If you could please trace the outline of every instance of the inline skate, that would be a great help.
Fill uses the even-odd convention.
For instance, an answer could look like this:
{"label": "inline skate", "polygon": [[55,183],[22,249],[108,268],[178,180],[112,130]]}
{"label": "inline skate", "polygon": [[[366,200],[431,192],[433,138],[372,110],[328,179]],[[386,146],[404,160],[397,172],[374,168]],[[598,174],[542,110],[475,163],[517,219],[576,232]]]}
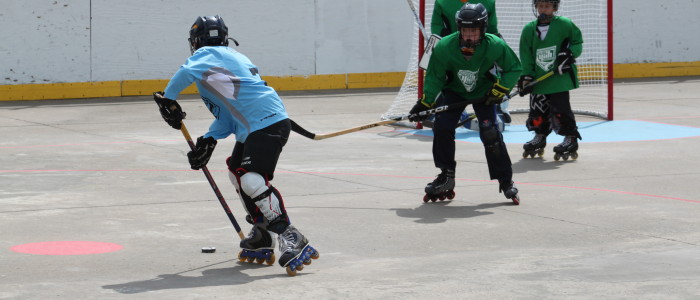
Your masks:
{"label": "inline skate", "polygon": [[544,154],[544,149],[546,146],[546,135],[542,134],[536,134],[533,139],[529,141],[523,145],[524,152],[523,153],[523,158],[527,158],[529,157],[534,158],[536,154],[541,158]]}
{"label": "inline skate", "polygon": [[555,152],[554,159],[558,162],[560,158],[566,161],[571,157],[573,161],[579,157],[577,152],[578,148],[577,136],[565,136],[563,142],[554,147],[553,151]]}
{"label": "inline skate", "polygon": [[238,255],[239,262],[247,262],[251,263],[254,261],[261,265],[264,261],[267,265],[271,265],[275,263],[274,245],[274,241],[268,231],[257,226],[254,225],[247,237],[240,242],[240,246],[242,249]]}
{"label": "inline skate", "polygon": [[499,193],[503,193],[507,199],[510,199],[515,205],[519,205],[520,203],[520,199],[518,195],[518,190],[515,185],[513,181],[500,181],[499,179]]}
{"label": "inline skate", "polygon": [[442,171],[433,182],[427,184],[425,188],[425,192],[426,194],[423,199],[424,203],[430,201],[434,202],[438,200],[443,200],[447,199],[452,200],[455,196],[454,188],[455,186],[455,170],[446,169],[442,169]]}
{"label": "inline skate", "polygon": [[284,232],[278,235],[278,239],[281,255],[279,261],[280,266],[285,267],[286,271],[289,276],[295,276],[297,272],[303,270],[304,266],[312,263],[312,259],[318,259],[320,255],[317,250],[310,245],[308,239],[292,225],[288,225]]}

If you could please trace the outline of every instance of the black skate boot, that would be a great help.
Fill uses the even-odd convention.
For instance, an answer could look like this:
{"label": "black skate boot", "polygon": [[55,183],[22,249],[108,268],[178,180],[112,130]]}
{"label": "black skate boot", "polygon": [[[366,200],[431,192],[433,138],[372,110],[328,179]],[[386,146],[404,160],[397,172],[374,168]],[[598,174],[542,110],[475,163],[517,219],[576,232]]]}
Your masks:
{"label": "black skate boot", "polygon": [[250,263],[254,261],[261,265],[264,261],[267,265],[271,265],[275,263],[274,247],[274,241],[268,231],[260,228],[257,226],[253,226],[248,236],[240,242],[240,247],[243,249],[238,253],[238,258],[240,262],[246,261]]}
{"label": "black skate boot", "polygon": [[570,157],[575,161],[578,157],[577,152],[578,148],[577,136],[565,136],[563,142],[554,147],[553,151],[555,152],[554,158],[557,162],[561,157],[565,162]]}
{"label": "black skate boot", "polygon": [[520,203],[520,199],[518,195],[518,190],[514,184],[514,182],[512,181],[507,182],[499,180],[499,193],[502,191],[507,199],[511,199],[512,201],[515,205],[519,205]]}
{"label": "black skate boot", "polygon": [[425,192],[426,194],[423,199],[424,203],[430,201],[434,202],[439,199],[441,201],[446,199],[452,200],[455,196],[454,188],[455,186],[455,170],[446,169],[442,169],[442,171],[433,182],[427,184],[425,188]]}
{"label": "black skate boot", "polygon": [[528,156],[532,158],[536,155],[542,157],[544,153],[544,149],[546,146],[546,135],[542,134],[536,134],[533,139],[529,141],[523,145],[524,152],[523,153],[523,158],[527,158]]}
{"label": "black skate boot", "polygon": [[279,246],[281,254],[279,261],[280,266],[285,267],[288,275],[291,276],[295,276],[297,271],[303,270],[304,266],[312,263],[312,259],[318,259],[319,255],[318,251],[309,245],[309,241],[292,225],[289,225],[278,237]]}

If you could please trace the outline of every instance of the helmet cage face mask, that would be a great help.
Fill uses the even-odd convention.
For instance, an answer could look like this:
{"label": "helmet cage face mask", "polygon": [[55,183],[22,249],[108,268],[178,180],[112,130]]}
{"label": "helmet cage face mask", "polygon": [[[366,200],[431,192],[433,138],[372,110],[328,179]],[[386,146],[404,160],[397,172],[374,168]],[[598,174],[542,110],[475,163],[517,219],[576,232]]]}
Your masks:
{"label": "helmet cage face mask", "polygon": [[188,39],[190,47],[191,53],[193,53],[198,49],[205,46],[228,46],[228,29],[222,18],[217,15],[215,16],[210,16],[198,17],[194,24],[192,26],[189,32],[190,37]]}
{"label": "helmet cage face mask", "polygon": [[[472,49],[479,45],[485,36],[486,30],[488,23],[488,12],[482,4],[471,4],[467,3],[457,12],[455,18],[459,32],[459,43],[463,53],[466,52],[464,48],[468,48]],[[481,31],[478,40],[471,40],[463,41],[462,28],[477,28]]]}
{"label": "helmet cage face mask", "polygon": [[[557,15],[559,7],[560,1],[561,0],[533,0],[533,5],[532,7],[534,16],[535,16],[540,23],[548,23]],[[554,8],[554,14],[552,15],[539,14],[538,10],[537,9],[537,3],[540,3],[538,2],[552,3]]]}

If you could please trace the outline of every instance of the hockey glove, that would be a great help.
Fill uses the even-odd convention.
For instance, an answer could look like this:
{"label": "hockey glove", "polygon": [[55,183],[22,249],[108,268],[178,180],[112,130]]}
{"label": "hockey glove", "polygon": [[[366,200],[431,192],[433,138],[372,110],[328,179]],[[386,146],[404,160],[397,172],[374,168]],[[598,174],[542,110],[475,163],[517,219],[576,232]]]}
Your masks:
{"label": "hockey glove", "polygon": [[570,71],[572,66],[575,62],[573,55],[569,49],[565,49],[557,54],[557,57],[555,62],[555,66],[554,73],[560,75]]}
{"label": "hockey glove", "polygon": [[185,118],[186,114],[181,108],[177,101],[170,99],[164,97],[163,92],[154,92],[153,95],[154,99],[158,106],[162,117],[171,127],[175,129],[180,130],[182,126],[181,123],[184,118]]}
{"label": "hockey glove", "polygon": [[203,167],[207,164],[212,154],[217,143],[216,139],[212,137],[199,137],[196,142],[195,149],[187,154],[190,165],[193,170],[198,170]]}
{"label": "hockey glove", "polygon": [[485,104],[490,105],[499,104],[503,102],[503,98],[505,97],[508,92],[507,88],[499,84],[499,82],[495,82],[489,91],[486,96]]}
{"label": "hockey glove", "polygon": [[430,109],[430,105],[427,104],[423,102],[423,101],[425,97],[424,95],[423,98],[418,100],[409,113],[409,121],[414,122],[418,122],[423,121],[428,118],[428,114],[423,113],[429,109]]}
{"label": "hockey glove", "polygon": [[518,82],[518,88],[519,96],[522,97],[526,95],[531,93],[533,91],[534,85],[532,86],[527,86],[530,84],[534,81],[534,77],[533,77],[529,75],[524,75],[522,76],[521,76]]}

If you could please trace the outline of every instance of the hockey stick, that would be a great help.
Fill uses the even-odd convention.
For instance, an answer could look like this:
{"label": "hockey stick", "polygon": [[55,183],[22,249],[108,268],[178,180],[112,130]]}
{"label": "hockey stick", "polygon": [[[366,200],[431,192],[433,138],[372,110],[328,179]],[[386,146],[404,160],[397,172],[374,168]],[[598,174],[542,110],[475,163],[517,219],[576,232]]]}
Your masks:
{"label": "hockey stick", "polygon": [[418,67],[421,69],[426,70],[428,65],[432,50],[437,42],[442,38],[438,35],[434,34],[429,34],[422,23],[415,7],[412,0],[407,0],[407,1],[414,16],[415,20],[424,39],[427,43],[425,47],[423,55],[419,61]]}
{"label": "hockey stick", "polygon": [[[242,241],[245,237],[240,227],[221,193],[216,184],[211,174],[206,166],[204,166],[201,168],[204,174],[216,195],[219,201],[227,215],[232,224],[237,232]],[[180,130],[185,138],[191,149],[193,151],[195,150],[195,146],[189,133],[183,121],[182,121]]]}
{"label": "hockey stick", "polygon": [[[555,72],[551,71],[547,73],[531,82],[523,88],[529,88],[546,79],[553,75],[554,73]],[[504,97],[503,101],[505,101],[509,100],[519,94],[519,93],[520,92],[516,91]],[[457,123],[456,128],[462,127],[465,123],[471,119],[467,118],[463,120],[462,120]]]}
{"label": "hockey stick", "polygon": [[[522,90],[532,87],[538,83],[550,77],[554,74],[554,71],[551,71],[547,73],[538,78],[526,85]],[[510,99],[514,97],[519,94],[519,91],[515,91],[507,96],[504,100],[505,101]]]}
{"label": "hockey stick", "polygon": [[[554,69],[531,82],[523,88],[523,90],[532,87],[538,83],[554,75]],[[567,48],[567,50],[570,46],[570,43],[568,38],[567,38],[562,42],[561,48]],[[510,99],[520,93],[516,91],[516,92],[510,94],[504,101]]]}
{"label": "hockey stick", "polygon": [[335,132],[324,134],[317,134],[310,132],[299,125],[294,120],[290,120],[293,131],[307,138],[315,140],[320,140],[363,130],[379,126],[386,125],[409,119],[409,118],[419,116],[423,117],[442,112],[459,108],[474,103],[480,99],[467,101],[445,105],[426,110],[415,114],[396,117],[391,119],[355,127]]}
{"label": "hockey stick", "polygon": [[426,30],[420,18],[414,5],[412,0],[407,0],[407,1],[414,16],[417,24],[426,41],[429,39],[429,35]]}

